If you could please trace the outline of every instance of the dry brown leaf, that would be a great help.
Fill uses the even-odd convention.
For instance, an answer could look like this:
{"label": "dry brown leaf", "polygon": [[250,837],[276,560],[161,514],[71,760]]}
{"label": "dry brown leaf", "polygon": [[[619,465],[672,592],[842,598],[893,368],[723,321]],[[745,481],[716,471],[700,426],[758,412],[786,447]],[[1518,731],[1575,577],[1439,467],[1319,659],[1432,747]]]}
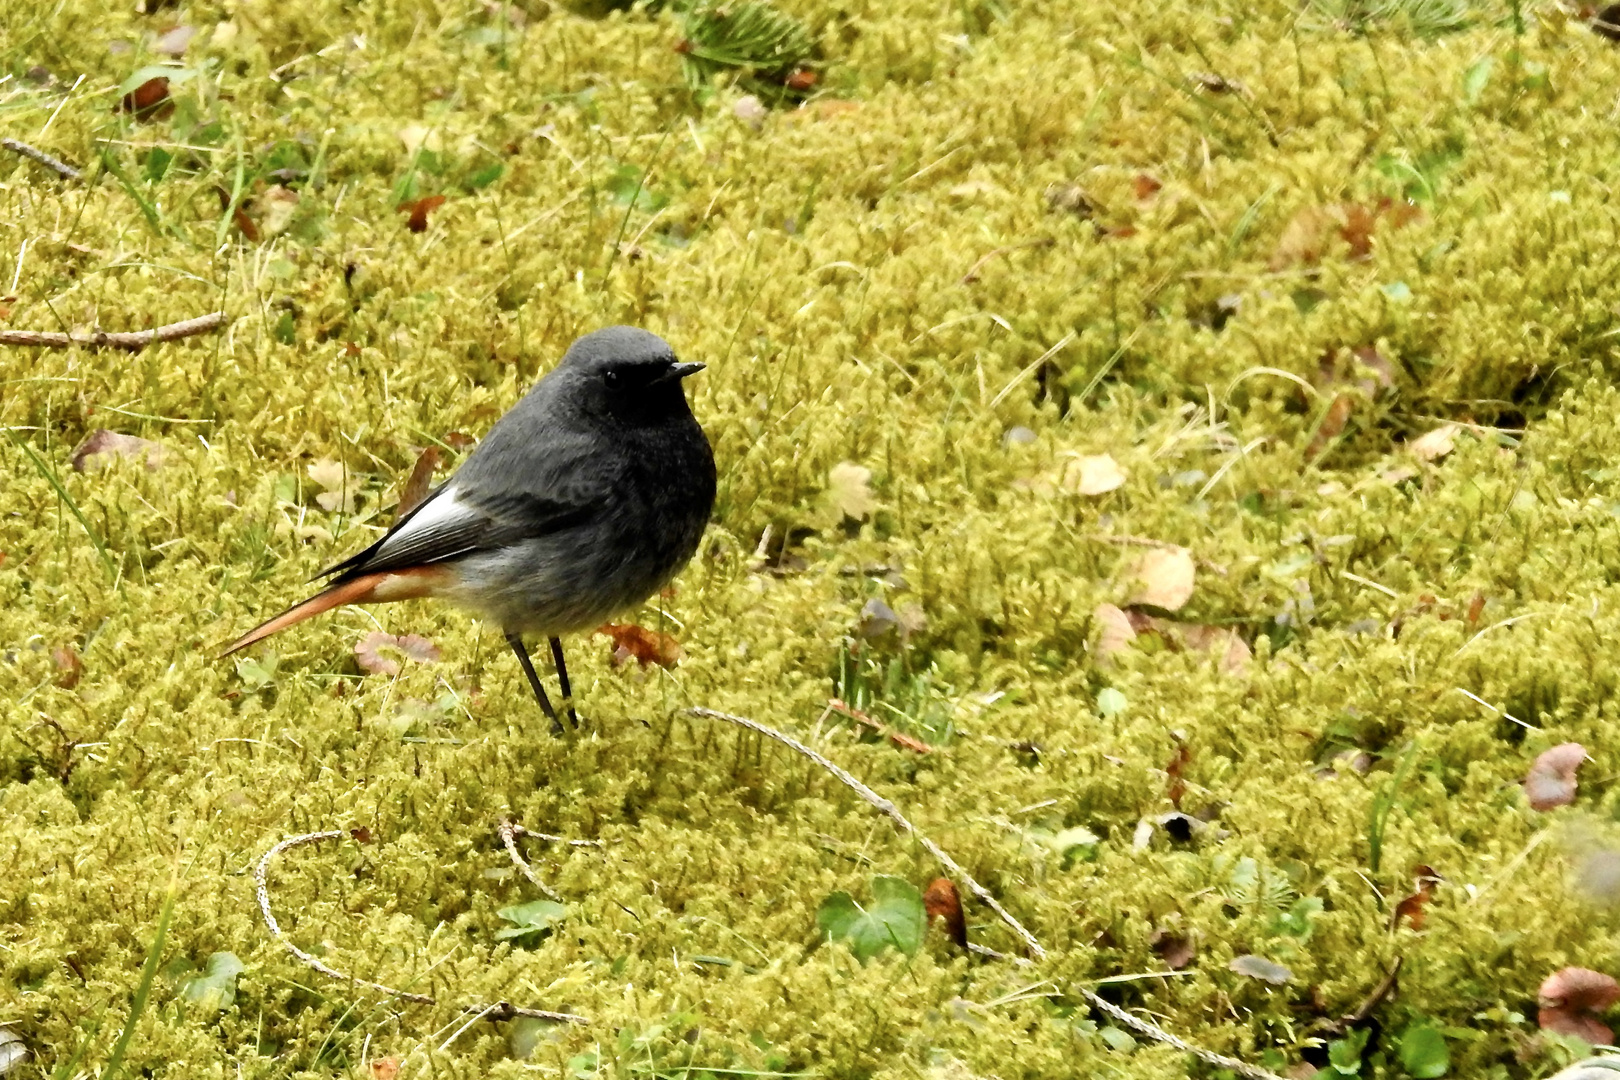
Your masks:
{"label": "dry brown leaf", "polygon": [[1415,891],[1398,902],[1392,914],[1391,929],[1398,928],[1404,918],[1414,931],[1422,931],[1426,921],[1426,908],[1441,880],[1437,873],[1427,865],[1414,866]]}
{"label": "dry brown leaf", "polygon": [[1177,611],[1186,604],[1194,592],[1196,569],[1191,553],[1182,548],[1165,549],[1153,548],[1141,554],[1131,561],[1122,575],[1124,579],[1134,583],[1126,599],[1127,604],[1152,606],[1169,611]]}
{"label": "dry brown leaf", "polygon": [[1175,808],[1180,809],[1181,801],[1186,789],[1186,782],[1183,775],[1192,758],[1189,746],[1183,742],[1178,742],[1175,752],[1166,766],[1167,784],[1167,796]]}
{"label": "dry brown leaf", "polygon": [[929,884],[924,894],[925,911],[929,922],[938,917],[944,920],[945,929],[953,942],[965,949],[968,943],[965,918],[959,892],[955,884],[949,878],[938,877]]}
{"label": "dry brown leaf", "polygon": [[1114,604],[1102,603],[1093,610],[1093,619],[1100,629],[1095,653],[1100,663],[1108,661],[1113,655],[1129,647],[1137,635],[1130,617]]}
{"label": "dry brown leaf", "polygon": [[1161,190],[1163,186],[1162,182],[1150,174],[1140,173],[1133,178],[1133,190],[1135,197],[1138,201],[1144,201],[1150,198]]}
{"label": "dry brown leaf", "polygon": [[90,433],[73,451],[70,457],[71,467],[78,472],[89,472],[105,468],[120,458],[142,460],[148,471],[156,471],[166,463],[168,451],[163,445],[134,436],[99,429]]}
{"label": "dry brown leaf", "polygon": [[1457,424],[1446,424],[1411,441],[1407,445],[1409,451],[1421,461],[1433,463],[1451,453],[1455,447],[1455,438],[1460,429]]}
{"label": "dry brown leaf", "polygon": [[1116,489],[1123,485],[1127,478],[1126,474],[1109,454],[1070,457],[1061,467],[1058,486],[1061,491],[1088,496],[1100,495]]}
{"label": "dry brown leaf", "polygon": [[1196,956],[1196,945],[1191,935],[1184,935],[1157,929],[1149,936],[1149,944],[1170,970],[1181,970],[1188,966]]}
{"label": "dry brown leaf", "polygon": [[170,80],[166,77],[157,77],[145,81],[121,99],[119,108],[132,113],[140,120],[164,118],[173,111],[173,104],[170,98]]}
{"label": "dry brown leaf", "polygon": [[1571,742],[1550,748],[1538,756],[1530,767],[1523,784],[1530,807],[1537,811],[1546,811],[1573,803],[1577,788],[1576,772],[1587,756],[1582,744]]}
{"label": "dry brown leaf", "polygon": [[1330,231],[1337,222],[1333,207],[1307,206],[1298,210],[1285,226],[1274,248],[1268,265],[1274,273],[1299,264],[1310,265],[1320,261]]}
{"label": "dry brown leaf", "polygon": [[857,521],[866,519],[876,508],[876,500],[870,488],[871,471],[865,467],[846,461],[835,465],[828,473],[828,496],[833,506],[843,517]]}
{"label": "dry brown leaf", "polygon": [[642,668],[654,664],[667,669],[675,666],[684,655],[684,651],[677,640],[671,635],[632,624],[605,623],[594,632],[610,637],[614,645],[609,664],[618,669],[633,658]]}
{"label": "dry brown leaf", "polygon": [[1548,977],[1538,990],[1539,1011],[1538,1023],[1541,1028],[1560,1034],[1577,1036],[1593,1044],[1610,1044],[1614,1037],[1611,1029],[1596,1018],[1598,1014],[1604,1012],[1620,1000],[1620,983],[1606,974],[1582,967],[1566,967]]}
{"label": "dry brown leaf", "polygon": [[397,675],[401,669],[400,663],[381,650],[395,652],[412,661],[428,663],[437,662],[440,658],[440,651],[431,641],[418,635],[395,636],[381,631],[371,631],[353,646],[358,665],[367,672],[385,674],[391,676]]}
{"label": "dry brown leaf", "polygon": [[402,1061],[399,1057],[390,1056],[373,1060],[370,1064],[372,1080],[396,1080],[401,1067]]}
{"label": "dry brown leaf", "polygon": [[438,446],[429,446],[421,451],[402,491],[396,512],[396,520],[401,519],[417,506],[427,495],[431,487],[433,476],[442,459],[442,453]]}
{"label": "dry brown leaf", "polygon": [[65,689],[72,689],[78,685],[81,680],[84,668],[82,660],[76,649],[72,645],[55,646],[51,651],[52,659],[58,673],[54,681],[56,686]]}
{"label": "dry brown leaf", "polygon": [[397,211],[409,213],[407,225],[412,233],[423,233],[428,227],[428,215],[446,202],[446,196],[441,194],[424,197],[412,201],[401,203],[396,207]]}

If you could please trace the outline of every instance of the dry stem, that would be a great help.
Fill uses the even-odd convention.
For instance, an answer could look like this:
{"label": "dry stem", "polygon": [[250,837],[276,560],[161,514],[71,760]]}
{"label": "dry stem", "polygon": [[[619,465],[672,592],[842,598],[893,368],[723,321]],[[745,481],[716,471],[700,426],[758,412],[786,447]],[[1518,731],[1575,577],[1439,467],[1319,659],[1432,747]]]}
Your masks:
{"label": "dry stem", "polygon": [[48,153],[22,141],[11,138],[0,138],[0,145],[51,169],[67,179],[77,181],[83,178],[79,170]]}
{"label": "dry stem", "polygon": [[[265,852],[256,865],[254,872],[258,902],[263,919],[271,934],[295,957],[313,969],[331,978],[351,983],[411,1002],[430,1005],[438,1004],[432,996],[402,990],[342,973],[301,949],[285,936],[274,916],[270,903],[267,878],[270,865],[278,855],[295,847],[346,836],[340,829],[287,837]],[[575,1014],[518,1007],[504,1001],[491,1004],[475,1004],[464,1006],[461,1011],[481,1014],[481,1018],[499,1021],[525,1017],[580,1024],[590,1023],[587,1018]]]}
{"label": "dry stem", "polygon": [[223,326],[227,321],[227,314],[221,310],[203,316],[143,331],[82,334],[40,331],[0,330],[0,346],[64,348],[79,346],[94,348],[111,347],[138,350],[155,343],[165,342],[209,332]]}

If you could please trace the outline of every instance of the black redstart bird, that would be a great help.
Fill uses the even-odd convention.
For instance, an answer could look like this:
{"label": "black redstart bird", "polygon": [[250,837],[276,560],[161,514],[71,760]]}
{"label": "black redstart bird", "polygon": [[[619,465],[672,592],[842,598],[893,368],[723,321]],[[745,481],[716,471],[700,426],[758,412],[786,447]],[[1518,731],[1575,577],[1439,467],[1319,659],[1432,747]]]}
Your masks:
{"label": "black redstart bird", "polygon": [[612,615],[645,600],[663,587],[694,554],[713,506],[717,474],[710,444],[687,404],[681,381],[705,365],[680,362],[664,339],[638,328],[617,325],[587,335],[501,419],[454,473],[369,547],[322,573],[332,579],[326,588],[237,639],[220,655],[228,655],[305,619],[341,605],[431,597],[443,599],[489,619],[501,628],[555,732],[562,728],[523,643],[524,632],[548,636],[565,706],[577,726],[559,634],[592,629]]}

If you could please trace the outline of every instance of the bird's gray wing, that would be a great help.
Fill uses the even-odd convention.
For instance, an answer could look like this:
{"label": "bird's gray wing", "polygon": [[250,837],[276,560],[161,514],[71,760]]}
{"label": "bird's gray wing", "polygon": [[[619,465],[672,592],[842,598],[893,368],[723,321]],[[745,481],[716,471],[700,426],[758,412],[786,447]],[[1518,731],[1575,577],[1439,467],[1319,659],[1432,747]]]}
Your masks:
{"label": "bird's gray wing", "polygon": [[500,487],[460,485],[454,476],[424,499],[374,544],[325,571],[321,576],[333,576],[335,583],[365,574],[406,569],[441,562],[474,552],[504,546],[581,524],[597,514],[599,501],[578,490],[557,490],[549,494],[508,484]]}

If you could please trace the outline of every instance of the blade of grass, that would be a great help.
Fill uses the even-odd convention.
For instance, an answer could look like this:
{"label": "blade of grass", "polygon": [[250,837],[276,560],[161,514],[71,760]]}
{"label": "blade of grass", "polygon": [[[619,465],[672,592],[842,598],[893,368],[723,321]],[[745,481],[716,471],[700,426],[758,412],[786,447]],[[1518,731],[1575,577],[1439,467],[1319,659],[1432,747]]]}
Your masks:
{"label": "blade of grass", "polygon": [[110,582],[117,580],[117,571],[114,563],[102,540],[88,521],[74,499],[61,482],[55,471],[26,443],[8,431],[8,437],[32,462],[39,473],[63,501],[81,526],[98,554]]}
{"label": "blade of grass", "polygon": [[113,1080],[121,1066],[130,1041],[141,1016],[147,1007],[158,970],[166,937],[178,896],[178,890],[171,881],[154,937],[144,962],[139,983],[133,997],[130,1015],[113,1047],[107,1063],[100,1075],[100,1080]]}
{"label": "blade of grass", "polygon": [[1372,873],[1376,874],[1380,866],[1383,840],[1388,816],[1394,807],[1399,790],[1409,773],[1414,762],[1417,748],[1415,741],[1407,744],[1390,780],[1383,786],[1373,800],[1370,809],[1368,829],[1369,865]]}
{"label": "blade of grass", "polygon": [[97,143],[97,151],[104,169],[112,174],[130,197],[135,200],[155,234],[162,237],[165,233],[163,222],[153,205],[130,179],[124,169],[116,160],[105,144]]}

